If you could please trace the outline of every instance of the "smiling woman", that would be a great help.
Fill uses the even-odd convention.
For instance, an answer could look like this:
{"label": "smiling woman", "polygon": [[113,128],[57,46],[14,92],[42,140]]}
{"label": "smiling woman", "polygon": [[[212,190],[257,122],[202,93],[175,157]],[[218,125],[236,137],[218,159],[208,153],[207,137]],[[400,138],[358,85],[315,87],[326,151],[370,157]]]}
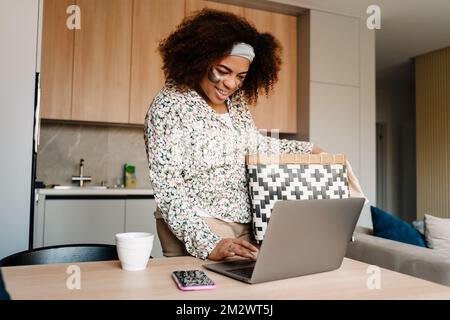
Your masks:
{"label": "smiling woman", "polygon": [[171,35],[160,43],[159,50],[162,56],[166,83],[152,101],[145,120],[145,139],[150,171],[150,179],[154,189],[156,202],[158,207],[155,213],[158,233],[165,256],[176,256],[188,254],[204,259],[219,260],[236,255],[254,260],[258,252],[252,230],[252,219],[244,155],[259,153],[317,153],[322,151],[309,142],[270,138],[259,133],[248,107],[248,102],[256,102],[260,94],[269,95],[278,77],[281,62],[279,42],[270,34],[259,32],[243,18],[232,14],[214,10],[204,9],[193,16],[186,18]]}

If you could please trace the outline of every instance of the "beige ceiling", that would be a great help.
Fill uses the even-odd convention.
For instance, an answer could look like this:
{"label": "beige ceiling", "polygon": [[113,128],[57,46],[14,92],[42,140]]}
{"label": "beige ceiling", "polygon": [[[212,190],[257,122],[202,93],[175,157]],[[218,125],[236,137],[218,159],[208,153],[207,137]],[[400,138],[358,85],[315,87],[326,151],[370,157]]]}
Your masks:
{"label": "beige ceiling", "polygon": [[412,57],[446,47],[450,46],[450,0],[271,0],[280,3],[291,4],[304,7],[336,12],[362,17],[368,17],[366,10],[370,4],[379,5],[381,10],[381,29],[376,31],[376,51],[377,77],[394,76],[396,72],[401,72],[402,68]]}

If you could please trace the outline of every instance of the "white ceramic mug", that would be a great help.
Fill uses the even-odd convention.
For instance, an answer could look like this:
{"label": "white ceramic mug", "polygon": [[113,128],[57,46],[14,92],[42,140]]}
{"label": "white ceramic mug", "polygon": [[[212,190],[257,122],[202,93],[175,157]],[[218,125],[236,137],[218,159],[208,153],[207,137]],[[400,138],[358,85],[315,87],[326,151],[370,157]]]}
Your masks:
{"label": "white ceramic mug", "polygon": [[126,233],[120,233],[115,235],[116,240],[116,244],[118,256],[121,263],[122,269],[129,271],[137,271],[146,269],[151,253],[154,237],[153,233],[137,232],[128,232]]}

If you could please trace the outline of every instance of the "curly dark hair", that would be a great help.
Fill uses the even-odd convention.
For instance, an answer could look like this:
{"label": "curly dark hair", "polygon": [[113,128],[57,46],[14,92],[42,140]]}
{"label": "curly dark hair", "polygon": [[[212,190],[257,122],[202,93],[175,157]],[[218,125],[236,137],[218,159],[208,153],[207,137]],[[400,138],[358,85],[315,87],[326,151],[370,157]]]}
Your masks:
{"label": "curly dark hair", "polygon": [[213,63],[227,55],[235,43],[242,42],[249,44],[254,48],[255,56],[240,90],[249,103],[256,103],[259,94],[264,93],[267,97],[272,90],[274,85],[278,79],[278,73],[281,63],[281,45],[271,34],[258,32],[255,27],[242,17],[231,13],[208,9],[204,9],[191,16],[185,18],[173,33],[159,43],[159,51],[163,59],[163,69],[166,78],[171,79],[180,85],[196,88]]}

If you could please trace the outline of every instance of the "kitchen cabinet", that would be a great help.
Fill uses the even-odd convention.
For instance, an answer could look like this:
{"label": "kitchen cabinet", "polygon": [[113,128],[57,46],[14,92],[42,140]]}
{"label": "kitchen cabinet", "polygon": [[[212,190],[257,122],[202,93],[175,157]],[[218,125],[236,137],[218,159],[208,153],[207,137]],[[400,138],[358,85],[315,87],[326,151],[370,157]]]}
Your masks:
{"label": "kitchen cabinet", "polygon": [[41,73],[41,117],[47,119],[72,120],[72,107],[71,103],[72,95],[72,85],[73,53],[74,37],[75,31],[66,28],[66,8],[74,2],[71,0],[44,0],[43,23]]}
{"label": "kitchen cabinet", "polygon": [[[367,29],[366,20],[341,14],[311,9],[299,15],[299,63],[299,101],[299,112],[297,117],[299,129],[296,139],[306,139],[332,153],[345,153],[368,198],[375,199],[376,182],[376,134],[375,125],[376,120],[375,103],[375,31]],[[357,225],[371,226],[369,206],[365,206]]]}
{"label": "kitchen cabinet", "polygon": [[43,246],[47,246],[67,244],[86,243],[115,244],[115,234],[124,231],[125,211],[125,200],[79,199],[74,200],[68,199],[53,199],[45,201],[44,235],[43,233]]}
{"label": "kitchen cabinet", "polygon": [[174,30],[184,17],[184,1],[176,0],[80,0],[76,3],[82,11],[81,30],[68,30],[65,25],[67,17],[66,8],[73,2],[68,0],[46,0],[44,11],[44,30],[42,72],[42,107],[41,118],[46,119],[86,121],[112,123],[128,123],[142,125],[151,100],[159,89],[164,85],[164,76],[161,67],[161,59],[157,51],[158,41]]}
{"label": "kitchen cabinet", "polygon": [[250,106],[258,129],[277,129],[285,133],[297,133],[297,17],[283,14],[210,1],[198,0],[79,0],[75,3],[81,8],[81,30],[68,30],[65,25],[67,17],[66,8],[71,4],[69,0],[46,0],[44,10],[44,24],[42,74],[42,119],[52,119],[112,123],[125,123],[142,125],[151,100],[164,83],[164,76],[161,68],[162,62],[157,50],[158,42],[170,34],[185,16],[206,7],[230,12],[246,17],[261,31],[272,32],[280,42],[283,48],[283,63],[278,82],[270,99],[261,96],[256,106]]}
{"label": "kitchen cabinet", "polygon": [[120,0],[78,0],[77,3],[82,11],[81,28],[75,32],[73,80],[72,120],[119,123],[128,122],[129,110],[130,74],[132,26],[132,1]]}
{"label": "kitchen cabinet", "polygon": [[69,17],[65,10],[74,2],[69,0],[45,0],[44,5],[42,56],[42,65],[41,69],[42,83],[41,118],[46,119],[87,121],[117,123],[127,123],[129,115],[131,43],[132,33],[132,1],[120,0],[79,0],[75,3],[80,7],[81,17],[81,28],[70,30],[66,27],[66,21]]}
{"label": "kitchen cabinet", "polygon": [[107,196],[79,195],[75,196],[60,194],[55,196],[49,190],[37,195],[37,203],[35,208],[33,248],[56,245],[89,243],[104,244],[115,244],[115,234],[125,232],[150,232],[155,235],[152,253],[152,257],[162,257],[162,251],[156,228],[154,213],[156,209],[156,203],[152,196],[132,196],[127,195]]}
{"label": "kitchen cabinet", "polygon": [[162,60],[157,50],[159,41],[169,35],[182,20],[184,17],[184,6],[179,4],[184,1],[176,0],[134,0],[133,15],[133,32],[132,49],[131,72],[130,105],[129,123],[142,125],[151,101],[164,84],[164,74],[162,70]]}
{"label": "kitchen cabinet", "polygon": [[248,8],[244,8],[244,17],[254,24],[258,31],[271,33],[280,43],[282,47],[282,63],[279,78],[270,97],[260,96],[256,105],[250,107],[256,126],[260,129],[272,130],[277,128],[280,132],[287,133],[297,133],[297,60],[298,56],[297,51],[297,17],[278,13]]}
{"label": "kitchen cabinet", "polygon": [[[360,58],[370,59],[370,53],[366,55],[361,53],[360,22],[358,18],[317,11],[310,11],[310,65],[309,102],[309,139],[329,152],[334,153],[344,152],[351,164],[356,176],[361,177],[360,169],[362,164],[362,160],[367,152],[360,152],[367,141],[377,141],[371,137],[360,138],[364,130],[364,126],[356,125],[364,120],[369,119],[373,112],[367,113],[362,106],[366,105],[360,100],[368,97],[361,90],[360,77],[361,71]],[[373,126],[369,131],[376,132]],[[373,65],[373,60],[366,65]],[[367,29],[363,23],[362,28]]]}
{"label": "kitchen cabinet", "polygon": [[354,17],[350,17],[321,12],[314,11],[310,18],[311,42],[310,46],[311,72],[311,81],[318,82],[341,85],[358,87],[360,85],[359,72],[360,65],[359,56],[360,53],[359,48],[360,44],[359,36],[360,30],[359,19]]}

